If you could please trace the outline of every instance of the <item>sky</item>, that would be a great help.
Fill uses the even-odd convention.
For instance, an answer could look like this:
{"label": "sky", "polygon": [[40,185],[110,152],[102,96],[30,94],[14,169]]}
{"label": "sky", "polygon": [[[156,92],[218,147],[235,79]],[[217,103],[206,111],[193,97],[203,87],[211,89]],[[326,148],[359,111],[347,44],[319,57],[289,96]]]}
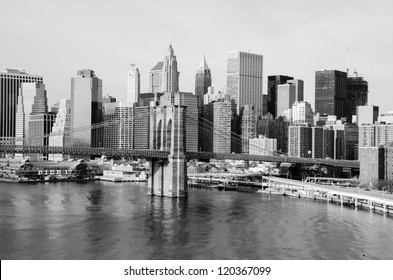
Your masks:
{"label": "sky", "polygon": [[177,57],[181,91],[194,92],[196,71],[204,53],[212,74],[212,83],[217,91],[226,85],[226,60],[228,52],[238,50],[264,55],[264,94],[267,94],[267,75],[286,75],[304,80],[305,88],[304,98],[314,107],[315,83],[315,71],[325,69],[346,71],[347,67],[353,76],[355,70],[369,82],[369,105],[378,105],[382,113],[393,109],[393,84],[391,80],[393,72],[393,0],[363,1],[319,0],[244,0],[240,1],[232,0],[221,1],[207,0],[190,1],[172,0],[117,0],[105,1],[81,0],[53,1],[33,0],[0,0],[0,70],[19,67],[28,69],[29,73],[44,76],[50,106],[62,98],[70,98],[71,77],[75,77],[78,69],[92,69],[103,82],[103,93],[114,96],[120,101],[126,101],[127,74],[130,63],[136,64],[141,74],[141,92],[148,92],[148,72],[159,61],[164,60],[170,42]]}

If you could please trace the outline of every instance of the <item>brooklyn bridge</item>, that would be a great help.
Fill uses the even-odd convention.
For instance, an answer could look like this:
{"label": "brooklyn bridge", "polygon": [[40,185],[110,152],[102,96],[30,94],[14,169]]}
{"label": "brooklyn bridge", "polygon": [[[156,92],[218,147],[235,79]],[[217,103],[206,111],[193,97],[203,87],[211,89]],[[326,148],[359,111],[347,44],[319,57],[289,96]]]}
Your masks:
{"label": "brooklyn bridge", "polygon": [[[204,161],[208,161],[212,159],[225,160],[225,159],[236,160],[272,162],[283,163],[281,162],[304,164],[313,164],[331,167],[336,167],[350,169],[359,169],[359,161],[341,160],[314,158],[309,158],[291,157],[287,155],[274,153],[265,155],[253,155],[246,153],[223,153],[186,151],[186,106],[178,105],[172,105],[170,106],[162,106],[152,107],[150,113],[150,121],[149,149],[132,149],[75,146],[43,146],[21,145],[0,145],[0,153],[7,154],[13,154],[17,153],[26,154],[32,153],[51,154],[63,154],[79,156],[87,156],[104,155],[110,157],[118,156],[121,157],[131,157],[144,158],[149,161],[149,170],[148,193],[152,195],[175,197],[187,197],[187,161],[194,159]],[[107,123],[104,122],[94,125],[94,128],[105,127]],[[91,130],[92,127],[78,128],[76,130]],[[220,134],[220,131],[214,131],[211,133]],[[199,122],[194,122],[197,127]]]}

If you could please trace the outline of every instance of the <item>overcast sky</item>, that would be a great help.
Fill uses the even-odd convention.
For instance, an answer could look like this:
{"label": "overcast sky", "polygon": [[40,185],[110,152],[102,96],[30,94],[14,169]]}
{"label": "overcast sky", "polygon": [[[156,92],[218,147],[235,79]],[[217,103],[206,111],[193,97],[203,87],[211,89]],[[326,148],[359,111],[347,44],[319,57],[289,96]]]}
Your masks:
{"label": "overcast sky", "polygon": [[380,113],[393,109],[393,79],[393,0],[355,1],[331,0],[320,1],[312,0],[268,0],[217,1],[211,0],[184,1],[178,0],[120,0],[102,1],[70,0],[64,1],[22,0],[0,0],[0,69],[19,67],[26,68],[30,73],[44,75],[50,105],[62,98],[70,98],[70,78],[76,75],[78,69],[88,68],[95,70],[97,76],[103,80],[104,93],[108,93],[122,101],[126,100],[127,71],[131,62],[136,64],[141,74],[141,92],[148,91],[148,72],[159,61],[163,60],[170,42],[174,49],[180,73],[180,91],[194,91],[195,73],[204,52],[212,72],[213,86],[220,90],[226,83],[226,52],[237,50],[254,52],[264,56],[264,94],[268,75],[282,74],[305,80],[305,100],[314,105],[315,70],[334,69],[345,71],[348,65],[351,73],[356,69],[369,83],[369,104],[380,106]]}

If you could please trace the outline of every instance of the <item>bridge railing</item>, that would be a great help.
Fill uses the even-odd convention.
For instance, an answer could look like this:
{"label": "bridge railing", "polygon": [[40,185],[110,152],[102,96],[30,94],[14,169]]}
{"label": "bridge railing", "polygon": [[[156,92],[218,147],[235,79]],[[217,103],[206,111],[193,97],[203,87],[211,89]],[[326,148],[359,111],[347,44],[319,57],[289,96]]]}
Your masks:
{"label": "bridge railing", "polygon": [[140,149],[117,149],[113,148],[91,147],[68,147],[46,146],[34,146],[4,145],[0,145],[0,152],[7,153],[31,153],[54,154],[59,154],[82,155],[95,155],[118,156],[140,157],[151,158],[168,158],[169,152],[160,150]]}

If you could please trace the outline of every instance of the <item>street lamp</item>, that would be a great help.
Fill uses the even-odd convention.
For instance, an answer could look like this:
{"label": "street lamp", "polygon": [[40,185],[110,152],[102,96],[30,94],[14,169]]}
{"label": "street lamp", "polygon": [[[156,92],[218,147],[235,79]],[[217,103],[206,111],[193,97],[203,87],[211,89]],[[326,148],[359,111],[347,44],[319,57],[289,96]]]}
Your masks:
{"label": "street lamp", "polygon": [[307,154],[309,155],[309,158],[311,158],[311,154],[312,154],[311,150],[308,150]]}

